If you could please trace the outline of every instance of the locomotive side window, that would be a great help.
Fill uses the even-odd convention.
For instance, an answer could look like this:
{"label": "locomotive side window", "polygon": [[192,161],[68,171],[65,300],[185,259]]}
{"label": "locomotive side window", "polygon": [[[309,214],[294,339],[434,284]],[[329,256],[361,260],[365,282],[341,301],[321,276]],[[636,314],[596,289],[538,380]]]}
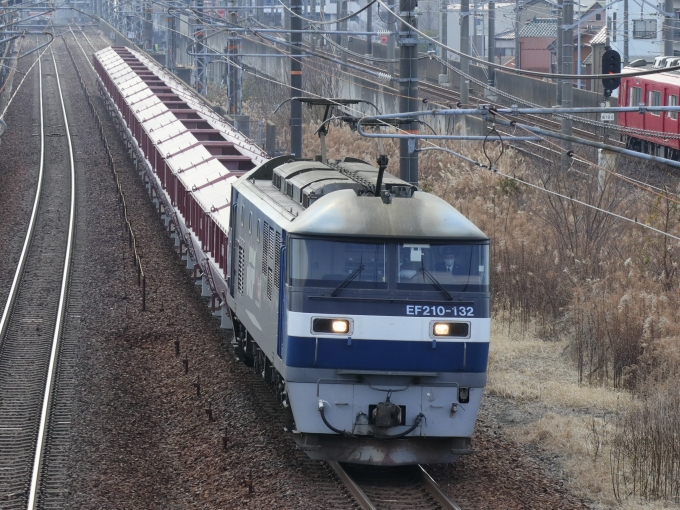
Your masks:
{"label": "locomotive side window", "polygon": [[[661,92],[659,91],[654,90],[649,92],[649,106],[660,106],[661,104]],[[655,116],[659,116],[660,112],[656,111],[658,112],[650,112],[651,114]]]}
{"label": "locomotive side window", "polygon": [[629,106],[638,106],[641,104],[642,100],[642,89],[639,87],[632,87],[630,90],[630,102]]}
{"label": "locomotive side window", "polygon": [[[678,106],[678,96],[676,95],[670,95],[668,99],[668,106]],[[674,120],[677,120],[678,116],[678,112],[668,112],[668,117]]]}

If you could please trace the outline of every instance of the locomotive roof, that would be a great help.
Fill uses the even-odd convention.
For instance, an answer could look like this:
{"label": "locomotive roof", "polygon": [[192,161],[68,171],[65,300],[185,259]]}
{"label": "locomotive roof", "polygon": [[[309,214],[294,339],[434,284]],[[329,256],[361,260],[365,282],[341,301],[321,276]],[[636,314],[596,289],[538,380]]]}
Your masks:
{"label": "locomotive roof", "polygon": [[417,191],[409,198],[393,197],[391,203],[385,204],[380,197],[358,196],[354,190],[346,189],[333,192],[319,199],[302,212],[298,216],[287,228],[289,233],[309,235],[366,237],[377,238],[393,237],[414,239],[421,238],[433,239],[488,240],[487,236],[456,209],[440,198],[425,192]]}

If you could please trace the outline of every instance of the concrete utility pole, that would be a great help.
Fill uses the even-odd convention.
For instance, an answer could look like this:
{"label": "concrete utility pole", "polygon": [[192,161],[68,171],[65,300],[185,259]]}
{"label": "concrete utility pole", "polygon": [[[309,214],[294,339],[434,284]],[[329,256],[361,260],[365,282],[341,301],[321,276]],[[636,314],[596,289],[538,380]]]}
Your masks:
{"label": "concrete utility pole", "polygon": [[[469,59],[464,56],[470,56],[470,29],[469,0],[461,0],[460,17],[461,28],[460,29],[460,49],[461,53],[460,62],[460,69],[461,73],[460,80],[460,101],[465,108],[469,101],[469,81],[466,75],[469,75]],[[463,117],[462,125],[465,126],[465,117]]]}
{"label": "concrete utility pole", "polygon": [[[310,0],[310,19],[316,20],[317,19],[316,12],[316,0]],[[310,37],[310,45],[313,50],[316,49],[317,43],[317,35],[315,34],[311,34]]]}
{"label": "concrete utility pole", "polygon": [[[448,0],[441,0],[441,21],[440,40],[443,45],[446,46],[448,45],[447,38],[448,40]],[[443,49],[441,54],[442,58],[445,62],[448,62],[448,51]],[[443,74],[448,74],[448,68],[445,66],[443,66]]]}
{"label": "concrete utility pole", "polygon": [[[241,49],[241,39],[239,34],[235,32],[231,32],[228,39],[228,45],[227,52],[231,55],[228,60],[227,67],[228,113],[233,116],[242,114],[242,84]],[[237,25],[238,19],[236,10],[232,10],[230,16],[232,25]]]}
{"label": "concrete utility pole", "polygon": [[[391,12],[387,14],[387,29],[390,33],[387,42],[387,58],[393,62],[388,62],[387,67],[388,74],[391,76],[395,76],[395,66],[394,62],[396,55],[396,36],[392,34],[396,31],[396,17]],[[389,0],[388,4],[390,11],[394,12],[396,9],[395,0]]]}
{"label": "concrete utility pole", "polygon": [[[555,72],[558,74],[562,74],[563,64],[563,55],[564,53],[562,24],[564,24],[563,11],[563,0],[558,0],[558,16],[557,21],[556,44],[556,68]],[[562,80],[558,78],[556,82],[556,98],[555,105],[559,107],[562,103]]]}
{"label": "concrete utility pole", "polygon": [[623,54],[623,66],[627,65],[629,62],[629,23],[628,0],[624,0],[624,12],[623,29],[624,33]]}
{"label": "concrete utility pole", "polygon": [[[300,17],[302,10],[302,0],[290,0],[290,7],[295,15],[291,16],[291,29],[297,31],[291,34],[291,52],[290,67],[291,71],[290,82],[291,86],[290,91],[291,98],[298,97],[302,97],[302,71],[301,58],[302,34],[300,31],[302,28],[302,21]],[[291,103],[291,117],[290,121],[291,139],[291,151],[294,156],[298,158],[302,158],[302,105],[300,101],[294,100]]]}
{"label": "concrete utility pole", "polygon": [[673,0],[665,0],[664,7],[664,28],[663,32],[664,36],[664,55],[671,57],[674,53],[673,34],[674,28],[674,21],[672,16],[673,12]]}
{"label": "concrete utility pole", "polygon": [[[562,74],[573,74],[573,27],[573,0],[563,0],[563,17],[564,27],[570,27],[564,29],[563,36],[563,65]],[[573,107],[573,84],[571,79],[562,79],[562,107],[569,108]],[[564,141],[563,147],[565,152],[562,155],[562,169],[567,170],[571,164],[570,158],[566,153],[572,149],[572,143],[568,141]],[[572,121],[565,116],[561,120],[561,133],[567,135],[572,135]]]}
{"label": "concrete utility pole", "polygon": [[[399,100],[400,112],[409,112],[418,110],[418,53],[417,49],[418,39],[418,34],[412,31],[406,22],[412,26],[417,27],[417,18],[414,11],[418,0],[399,0],[399,15],[405,22],[401,23],[400,32],[400,96]],[[417,185],[418,181],[418,152],[409,152],[409,139],[400,139],[400,178],[405,181]],[[414,121],[399,123],[400,129],[407,133],[418,134],[418,124]],[[417,146],[417,140],[411,143],[414,150]]]}
{"label": "concrete utility pole", "polygon": [[151,2],[145,0],[143,4],[144,16],[144,33],[143,31],[144,48],[148,51],[152,50],[153,46],[153,8]]}
{"label": "concrete utility pole", "polygon": [[[487,61],[494,64],[495,52],[495,2],[490,1],[488,5],[488,48]],[[488,69],[488,84],[491,88],[495,86],[495,71],[493,67],[489,66]],[[496,95],[489,90],[487,90],[487,97],[495,96]]]}
{"label": "concrete utility pole", "polygon": [[[290,11],[287,9],[283,9],[283,29],[289,30],[292,28],[290,22]],[[282,37],[287,41],[292,41],[290,33],[284,33]],[[293,7],[292,2],[287,3],[292,10]]]}
{"label": "concrete utility pole", "polygon": [[[342,9],[341,5],[338,5],[344,0],[336,0],[336,19],[338,20],[342,17],[340,13],[341,9]],[[335,34],[335,40],[336,44],[341,44],[342,38],[343,37],[339,34]],[[339,33],[342,29],[342,25],[341,22],[337,22],[336,25],[336,29]]]}
{"label": "concrete utility pole", "polygon": [[176,21],[177,18],[169,8],[167,16],[167,26],[168,28],[166,38],[167,50],[166,61],[166,65],[169,70],[174,73],[176,69],[175,58],[176,60],[176,30],[177,32]]}
{"label": "concrete utility pole", "polygon": [[[341,9],[340,14],[340,18],[345,18],[348,13],[348,0],[341,0],[340,5]],[[348,49],[348,35],[344,33],[341,37],[341,46],[346,49]],[[343,20],[340,24],[340,30],[347,32],[348,23],[347,20]],[[347,63],[348,56],[347,52],[343,51],[341,56],[343,63]],[[343,70],[347,69],[343,65]]]}
{"label": "concrete utility pole", "polygon": [[516,0],[515,13],[515,69],[521,69],[521,47],[519,38],[520,26],[520,19],[521,9],[520,0]]}
{"label": "concrete utility pole", "polygon": [[[371,5],[367,10],[367,21],[366,32],[373,32],[373,6]],[[366,55],[372,55],[372,36],[367,34],[367,42]],[[369,1],[371,0],[366,0]]]}

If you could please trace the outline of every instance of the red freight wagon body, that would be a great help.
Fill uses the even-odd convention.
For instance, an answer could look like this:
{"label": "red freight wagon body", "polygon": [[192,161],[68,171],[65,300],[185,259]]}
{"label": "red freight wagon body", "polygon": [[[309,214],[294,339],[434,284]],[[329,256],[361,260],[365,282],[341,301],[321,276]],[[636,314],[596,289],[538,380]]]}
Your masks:
{"label": "red freight wagon body", "polygon": [[138,145],[137,153],[147,171],[152,186],[182,242],[191,239],[197,262],[205,271],[215,271],[208,265],[212,263],[219,272],[221,285],[226,285],[228,236],[231,190],[231,184],[240,175],[266,160],[262,151],[216,115],[211,109],[194,97],[192,92],[155,62],[128,48],[108,48],[95,53],[94,66],[113,106],[118,111]]}

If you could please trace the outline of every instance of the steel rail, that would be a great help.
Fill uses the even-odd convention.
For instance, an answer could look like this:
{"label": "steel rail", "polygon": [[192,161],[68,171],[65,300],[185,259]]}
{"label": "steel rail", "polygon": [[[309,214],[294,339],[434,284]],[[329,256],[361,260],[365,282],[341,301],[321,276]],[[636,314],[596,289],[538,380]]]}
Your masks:
{"label": "steel rail", "polygon": [[[328,461],[329,464],[352,495],[360,507],[364,510],[379,510],[377,508],[355,480],[348,474],[338,462],[332,461]],[[438,504],[445,510],[461,510],[461,508],[454,502],[448,496],[420,464],[415,467],[421,484]]]}
{"label": "steel rail", "polygon": [[0,345],[4,338],[9,321],[10,313],[13,307],[19,287],[20,281],[26,262],[34,230],[42,193],[42,188],[44,173],[44,152],[45,146],[44,123],[43,92],[42,73],[41,58],[38,56],[39,89],[40,125],[41,137],[40,160],[39,173],[36,194],[27,232],[22,250],[12,284],[8,296],[0,323]]}
{"label": "steel rail", "polygon": [[60,338],[68,291],[68,284],[75,229],[75,202],[76,198],[75,181],[76,180],[73,147],[63,95],[59,77],[59,72],[54,52],[51,50],[59,94],[69,150],[71,186],[71,193],[68,235],[60,295],[53,338],[44,396],[34,460],[33,470],[29,492],[28,510],[36,510],[38,502],[39,481],[48,424],[54,374],[56,366]]}
{"label": "steel rail", "polygon": [[459,506],[455,504],[420,464],[417,466],[421,477],[421,481],[426,488],[437,502],[446,510],[462,510]]}
{"label": "steel rail", "polygon": [[332,468],[363,510],[377,510],[377,509],[359,486],[345,471],[338,462],[333,461],[329,461],[330,466]]}

